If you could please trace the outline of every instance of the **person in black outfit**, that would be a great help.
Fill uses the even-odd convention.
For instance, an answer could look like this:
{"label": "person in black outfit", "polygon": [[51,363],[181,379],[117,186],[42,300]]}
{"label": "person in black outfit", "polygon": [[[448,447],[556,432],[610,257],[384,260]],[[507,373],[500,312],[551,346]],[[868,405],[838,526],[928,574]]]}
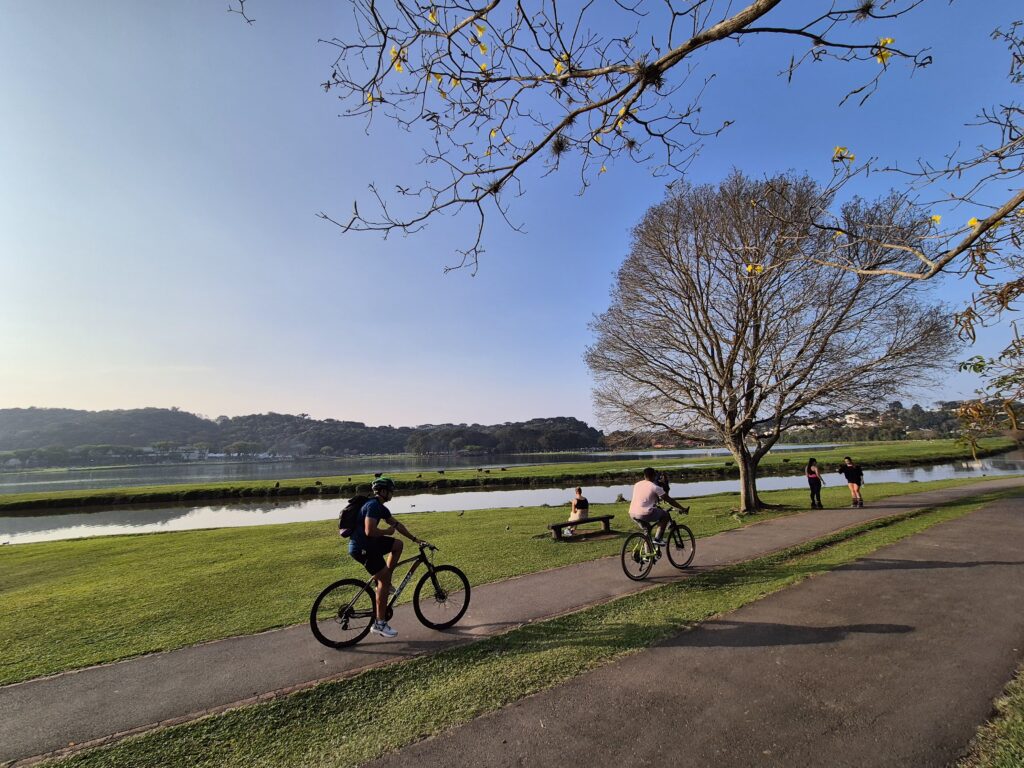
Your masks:
{"label": "person in black outfit", "polygon": [[820,493],[821,493],[821,488],[824,483],[815,458],[810,458],[806,467],[805,474],[810,487],[811,505],[811,509],[823,509]]}
{"label": "person in black outfit", "polygon": [[854,463],[851,457],[848,456],[844,458],[844,464],[838,469],[839,473],[844,475],[851,493],[852,503],[852,507],[864,507],[863,500],[860,491],[860,489],[863,484],[863,471],[860,466]]}
{"label": "person in black outfit", "polygon": [[[576,522],[586,520],[589,514],[589,502],[586,497],[582,495],[582,487],[576,487],[575,492],[575,497],[571,502],[571,512],[569,522]],[[575,526],[570,526],[564,529],[563,535],[573,536],[575,531]]]}

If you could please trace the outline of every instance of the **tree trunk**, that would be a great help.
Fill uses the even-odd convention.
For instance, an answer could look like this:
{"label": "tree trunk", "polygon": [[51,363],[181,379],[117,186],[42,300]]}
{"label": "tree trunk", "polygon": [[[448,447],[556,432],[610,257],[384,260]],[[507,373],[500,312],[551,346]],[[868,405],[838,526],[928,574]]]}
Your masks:
{"label": "tree trunk", "polygon": [[735,459],[740,473],[740,498],[739,513],[744,514],[754,514],[763,508],[756,487],[756,476],[757,464],[751,456],[745,445],[741,443],[736,446],[728,446]]}

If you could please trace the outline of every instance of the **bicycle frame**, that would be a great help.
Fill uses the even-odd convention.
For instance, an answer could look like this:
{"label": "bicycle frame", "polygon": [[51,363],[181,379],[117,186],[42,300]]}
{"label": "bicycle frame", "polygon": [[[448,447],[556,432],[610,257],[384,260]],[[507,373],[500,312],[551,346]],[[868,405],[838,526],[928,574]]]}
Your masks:
{"label": "bicycle frame", "polygon": [[[389,610],[393,609],[394,605],[417,571],[421,563],[426,565],[429,573],[433,573],[434,569],[426,550],[421,549],[416,555],[400,561],[394,566],[393,572],[405,564],[414,563],[387,602]],[[372,593],[376,594],[376,580],[372,577],[366,581],[365,585]],[[361,594],[357,593],[342,612],[351,614],[353,606]]]}

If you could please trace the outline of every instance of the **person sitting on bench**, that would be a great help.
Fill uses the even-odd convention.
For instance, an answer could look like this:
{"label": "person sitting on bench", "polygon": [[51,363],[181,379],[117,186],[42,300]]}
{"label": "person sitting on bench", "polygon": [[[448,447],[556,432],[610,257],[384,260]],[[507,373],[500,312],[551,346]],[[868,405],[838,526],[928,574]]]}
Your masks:
{"label": "person sitting on bench", "polygon": [[[575,497],[571,502],[571,510],[569,522],[578,522],[586,520],[589,514],[589,501],[583,496],[581,487],[576,487],[575,492]],[[570,536],[574,535],[575,527],[570,526],[563,529],[563,535]]]}

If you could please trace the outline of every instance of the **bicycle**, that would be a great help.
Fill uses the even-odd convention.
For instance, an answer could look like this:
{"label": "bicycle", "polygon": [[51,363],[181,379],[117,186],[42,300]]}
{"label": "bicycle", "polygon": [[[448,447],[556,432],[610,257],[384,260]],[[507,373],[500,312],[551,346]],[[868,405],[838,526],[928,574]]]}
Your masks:
{"label": "bicycle", "polygon": [[691,564],[695,555],[695,537],[689,527],[673,519],[669,512],[669,521],[666,527],[664,542],[659,546],[652,537],[651,532],[656,523],[633,521],[644,530],[629,535],[624,542],[621,555],[622,568],[628,578],[639,581],[645,578],[661,556],[661,547],[664,547],[670,563],[676,568],[682,570]]}
{"label": "bicycle", "polygon": [[[468,608],[470,597],[470,585],[464,573],[453,565],[433,565],[431,555],[438,547],[421,541],[418,554],[399,562],[395,569],[408,563],[414,563],[398,587],[389,597],[385,621],[391,620],[396,602],[421,564],[426,564],[427,571],[418,582],[413,593],[413,609],[420,622],[431,629],[441,630],[450,627],[460,620]],[[310,614],[310,628],[317,640],[328,647],[341,648],[356,644],[368,634],[374,621],[375,593],[376,580],[372,577],[365,582],[355,578],[343,579],[326,587],[314,601]]]}

